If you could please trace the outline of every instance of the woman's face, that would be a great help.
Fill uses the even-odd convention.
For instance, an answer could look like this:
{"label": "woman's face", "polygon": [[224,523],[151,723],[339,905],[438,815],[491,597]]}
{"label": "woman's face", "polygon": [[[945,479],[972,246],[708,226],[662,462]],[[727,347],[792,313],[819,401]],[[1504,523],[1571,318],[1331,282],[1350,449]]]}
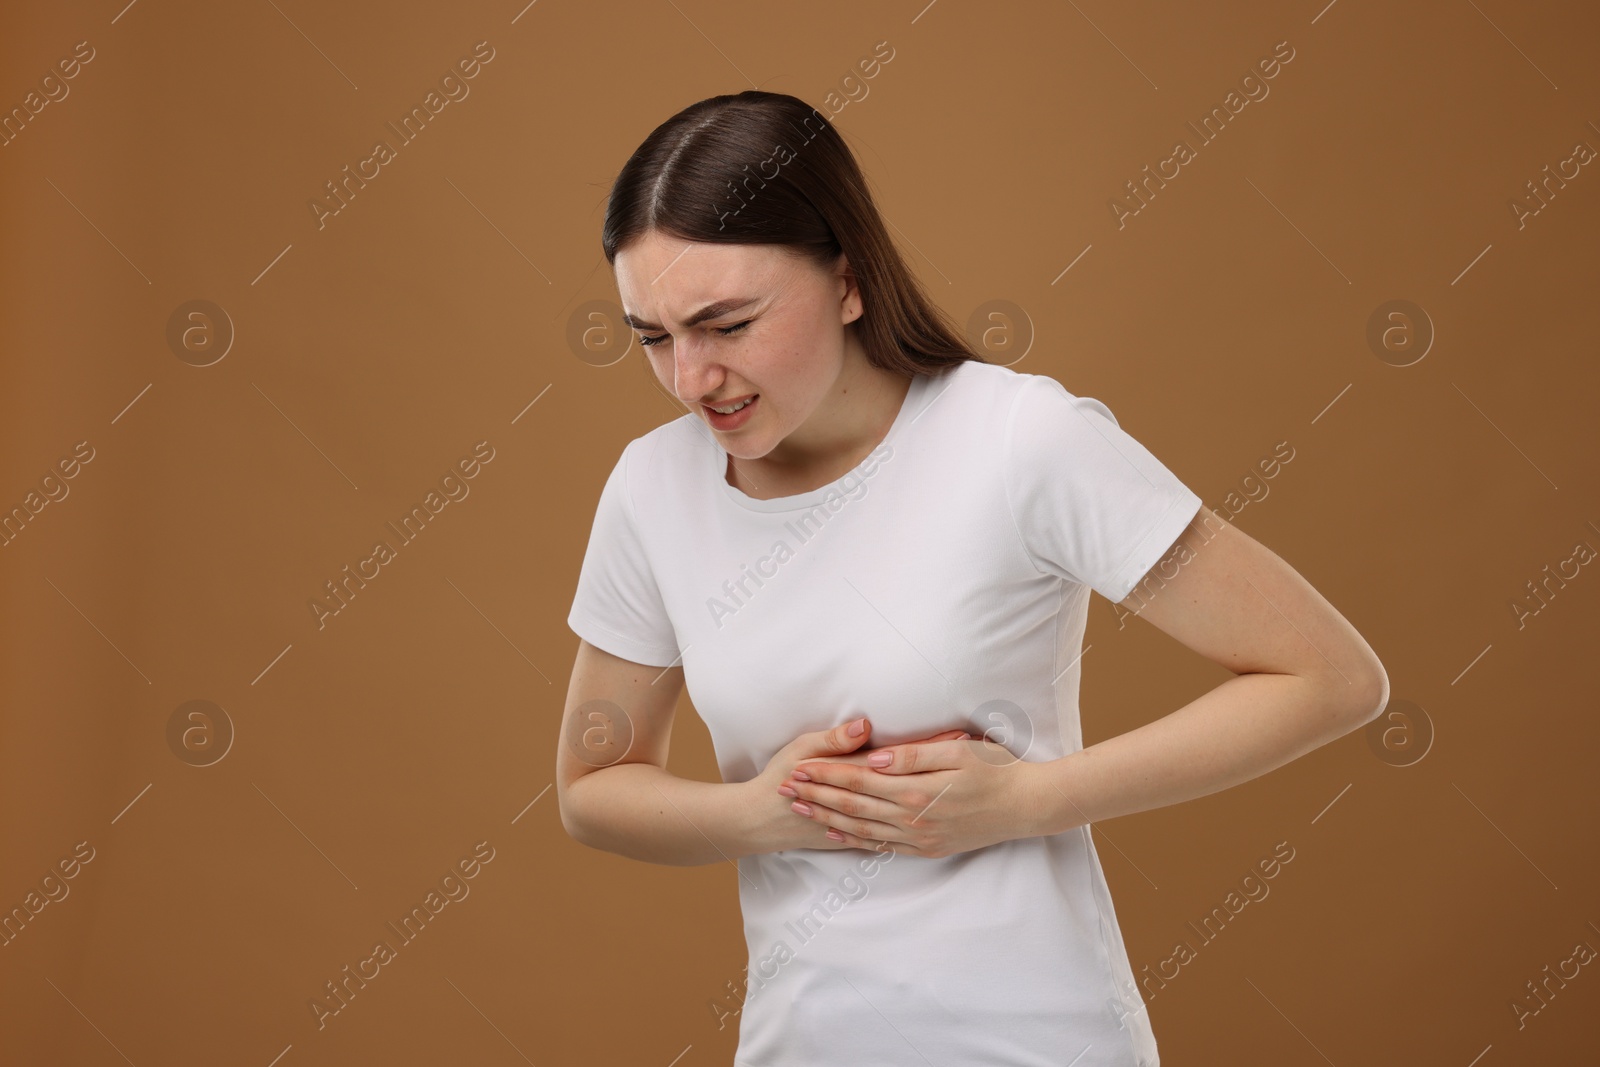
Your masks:
{"label": "woman's face", "polygon": [[[862,314],[859,292],[842,256],[838,273],[829,274],[786,252],[779,246],[690,242],[649,231],[616,253],[614,269],[627,323],[636,330],[658,381],[706,424],[729,455],[744,459],[760,459],[801,426],[808,426],[819,441],[826,437],[828,400],[856,340],[844,327]],[[721,407],[753,395],[758,399],[730,421],[709,410],[708,403]],[[687,322],[708,305],[725,306],[695,324]]]}

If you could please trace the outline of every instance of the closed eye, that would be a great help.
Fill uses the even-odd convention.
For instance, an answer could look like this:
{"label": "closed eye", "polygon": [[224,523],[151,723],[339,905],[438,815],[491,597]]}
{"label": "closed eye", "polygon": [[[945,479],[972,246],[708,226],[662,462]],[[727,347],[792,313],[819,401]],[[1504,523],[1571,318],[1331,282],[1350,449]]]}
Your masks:
{"label": "closed eye", "polygon": [[[750,324],[751,319],[725,328],[715,328],[715,332],[725,336],[734,333]],[[647,347],[657,345],[668,339],[669,334],[655,337],[640,336],[639,340],[641,345]]]}

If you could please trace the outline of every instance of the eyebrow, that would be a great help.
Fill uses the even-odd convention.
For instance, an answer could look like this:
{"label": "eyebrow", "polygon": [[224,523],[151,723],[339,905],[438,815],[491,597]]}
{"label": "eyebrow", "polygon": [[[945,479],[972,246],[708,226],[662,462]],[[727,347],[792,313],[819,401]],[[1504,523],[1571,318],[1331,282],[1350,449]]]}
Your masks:
{"label": "eyebrow", "polygon": [[[735,297],[722,300],[706,305],[688,317],[682,325],[692,327],[702,322],[749,306],[757,302],[759,297]],[[638,330],[658,330],[662,328],[659,324],[641,320],[625,312],[621,319],[628,325]]]}

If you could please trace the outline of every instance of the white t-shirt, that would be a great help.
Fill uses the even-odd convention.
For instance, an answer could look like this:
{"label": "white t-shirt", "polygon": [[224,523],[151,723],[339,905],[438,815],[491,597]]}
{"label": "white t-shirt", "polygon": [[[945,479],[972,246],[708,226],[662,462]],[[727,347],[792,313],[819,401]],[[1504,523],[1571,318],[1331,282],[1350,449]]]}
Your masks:
{"label": "white t-shirt", "polygon": [[[1044,762],[1082,748],[1078,696],[1089,589],[1120,602],[1169,549],[1202,504],[1200,498],[1124,430],[1101,401],[1072,395],[1054,379],[971,360],[914,380],[886,439],[850,474],[813,492],[767,500],[752,498],[726,482],[727,455],[697,415],[687,414],[629,442],[603,488],[568,622],[573,632],[606,652],[650,666],[682,665],[690,698],[709,729],[724,782],[748,781],[795,736],[870,715],[874,748],[961,727],[999,742],[1019,758]],[[745,1067],[814,1067],[835,1063],[963,1067],[1155,1067],[1159,1056],[1088,826],[1022,839],[937,859],[856,849],[794,849],[739,858],[739,891],[749,957],[736,1063]]]}

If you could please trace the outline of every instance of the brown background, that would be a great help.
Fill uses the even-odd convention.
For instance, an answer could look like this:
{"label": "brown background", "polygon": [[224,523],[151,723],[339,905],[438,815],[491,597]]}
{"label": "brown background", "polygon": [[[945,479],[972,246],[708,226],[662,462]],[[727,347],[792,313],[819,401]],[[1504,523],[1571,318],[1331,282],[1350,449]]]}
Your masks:
{"label": "brown background", "polygon": [[[0,505],[18,507],[80,440],[94,456],[0,553],[3,803],[0,909],[19,908],[81,840],[95,855],[0,953],[5,1063],[729,1063],[736,1037],[710,1010],[744,965],[734,870],[653,866],[580,847],[562,833],[552,781],[559,716],[577,641],[564,621],[601,484],[624,443],[679,414],[634,349],[618,360],[568,343],[575,311],[617,294],[598,247],[608,183],[648,130],[696,99],[751,87],[793,93],[835,113],[913,265],[958,323],[998,299],[1016,306],[995,358],[1098,399],[1212,506],[1234,511],[1255,464],[1286,439],[1296,455],[1232,521],[1291,562],[1365,634],[1389,670],[1395,715],[1237,789],[1094,827],[1137,974],[1187,939],[1198,953],[1149,1003],[1164,1063],[1537,1065],[1594,1062],[1600,979],[1588,965],[1520,1028],[1511,1002],[1582,943],[1597,947],[1595,642],[1600,580],[1587,565],[1520,626],[1513,604],[1544,569],[1600,543],[1593,414],[1600,172],[1590,163],[1521,226],[1509,203],[1578,144],[1600,145],[1595,16],[1566,4],[1190,5],[725,2],[345,5],[111,2],[10,11],[0,41],[0,108],[15,108],[84,39],[95,55],[0,153],[4,373]],[[1089,744],[1176,709],[1226,674],[1098,598],[1092,611],[1082,717]],[[483,439],[495,450],[458,500],[321,629],[308,604]],[[320,1030],[309,1004],[481,840],[495,851],[457,901]],[[483,40],[495,57],[345,208],[320,227],[309,204]],[[1283,40],[1296,54],[1211,145],[1188,130]],[[1190,929],[1281,841],[1296,855],[1210,945]],[[1183,136],[1198,156],[1119,229],[1108,202]],[[231,348],[209,367],[203,332],[174,347],[168,323],[190,300],[214,301],[231,321]],[[1369,345],[1368,321],[1391,299],[1422,308],[1427,351]],[[709,737],[685,706],[671,753],[676,774],[715,780]],[[185,742],[169,729],[192,699],[221,708]],[[895,52],[870,80],[845,81],[883,39]]]}

